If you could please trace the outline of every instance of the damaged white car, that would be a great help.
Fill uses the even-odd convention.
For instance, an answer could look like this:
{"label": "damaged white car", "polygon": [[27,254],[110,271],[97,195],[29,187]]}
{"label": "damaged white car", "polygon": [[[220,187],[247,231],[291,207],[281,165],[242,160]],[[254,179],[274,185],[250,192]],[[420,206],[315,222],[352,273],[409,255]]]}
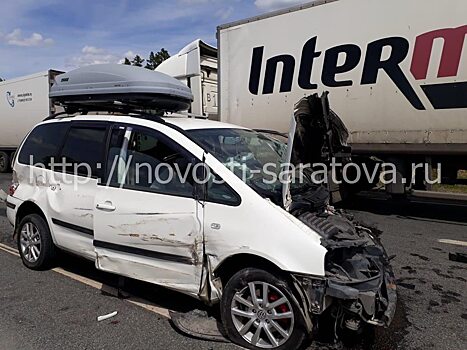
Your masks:
{"label": "damaged white car", "polygon": [[[186,109],[192,94],[183,84],[160,73],[122,65],[99,65],[83,68],[58,76],[51,94],[67,111],[37,126],[24,141],[14,162],[14,176],[7,202],[7,215],[15,230],[20,254],[25,265],[33,269],[43,269],[51,264],[58,248],[95,261],[97,269],[161,285],[192,296],[210,305],[219,303],[223,325],[231,341],[248,348],[296,349],[317,325],[319,316],[326,312],[333,314],[336,328],[358,331],[366,324],[388,327],[395,312],[396,295],[393,275],[385,251],[368,229],[354,224],[344,215],[328,206],[328,189],[309,180],[312,169],[303,172],[303,182],[283,181],[277,176],[284,163],[312,163],[317,157],[323,160],[339,147],[345,148],[345,129],[317,96],[302,100],[298,105],[288,145],[258,132],[229,124],[184,117],[161,117],[146,113],[148,109],[169,112]],[[306,149],[310,134],[320,137],[311,151]],[[90,111],[111,112],[94,114]],[[297,175],[289,174],[288,180]]]}

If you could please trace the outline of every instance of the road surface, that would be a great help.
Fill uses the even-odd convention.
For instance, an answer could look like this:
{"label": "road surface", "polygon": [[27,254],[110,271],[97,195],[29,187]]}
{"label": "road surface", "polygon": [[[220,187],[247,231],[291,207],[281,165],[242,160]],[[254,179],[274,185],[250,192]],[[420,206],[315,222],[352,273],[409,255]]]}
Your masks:
{"label": "road surface", "polygon": [[[12,237],[12,228],[6,220],[5,205],[0,203],[0,349],[162,349],[237,349],[233,344],[205,341],[186,337],[175,330],[167,317],[167,310],[187,311],[201,307],[194,300],[179,294],[141,282],[127,281],[124,289],[133,296],[128,299],[120,299],[102,291],[119,285],[117,276],[96,271],[92,263],[67,255],[62,256],[58,267],[49,271],[37,272],[26,269],[14,251],[15,247]],[[419,202],[391,201],[382,196],[369,194],[358,197],[346,205],[358,221],[374,227],[381,231],[381,239],[389,254],[394,256],[392,261],[397,280],[399,300],[395,318],[389,329],[378,329],[374,342],[353,345],[352,349],[458,349],[467,348],[466,328],[467,324],[467,265],[449,261],[448,252],[467,252],[467,206],[435,203],[425,200]],[[339,346],[311,342],[309,349],[333,349]],[[6,190],[11,175],[0,175],[0,188]],[[117,316],[97,323],[97,317],[117,310]]]}

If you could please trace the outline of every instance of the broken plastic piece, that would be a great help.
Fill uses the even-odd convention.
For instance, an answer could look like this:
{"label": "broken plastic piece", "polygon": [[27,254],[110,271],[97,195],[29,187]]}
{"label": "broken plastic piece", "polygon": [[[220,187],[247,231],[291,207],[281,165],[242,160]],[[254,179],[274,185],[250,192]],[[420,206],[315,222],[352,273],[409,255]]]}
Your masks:
{"label": "broken plastic piece", "polygon": [[449,253],[449,260],[457,262],[466,263],[467,263],[467,254],[461,253]]}
{"label": "broken plastic piece", "polygon": [[97,317],[97,321],[100,322],[113,317],[117,315],[118,312],[116,311],[113,312],[106,315],[99,316]]}

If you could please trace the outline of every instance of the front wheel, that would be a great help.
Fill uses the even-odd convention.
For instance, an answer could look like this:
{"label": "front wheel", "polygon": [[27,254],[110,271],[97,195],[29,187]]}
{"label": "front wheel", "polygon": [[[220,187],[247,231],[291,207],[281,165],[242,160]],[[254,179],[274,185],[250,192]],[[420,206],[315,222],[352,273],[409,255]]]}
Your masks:
{"label": "front wheel", "polygon": [[232,341],[248,349],[298,349],[302,343],[306,335],[300,313],[292,298],[292,292],[286,282],[263,270],[252,268],[246,268],[235,274],[228,282],[225,288],[221,303],[221,316],[227,334]]}

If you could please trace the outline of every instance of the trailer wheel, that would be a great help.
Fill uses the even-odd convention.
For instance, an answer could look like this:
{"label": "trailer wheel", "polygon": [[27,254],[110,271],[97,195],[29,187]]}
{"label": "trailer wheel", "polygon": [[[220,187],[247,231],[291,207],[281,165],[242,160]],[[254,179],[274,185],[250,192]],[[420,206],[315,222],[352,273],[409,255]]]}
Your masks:
{"label": "trailer wheel", "polygon": [[0,173],[6,173],[9,169],[9,165],[10,157],[8,153],[1,151],[0,152]]}

